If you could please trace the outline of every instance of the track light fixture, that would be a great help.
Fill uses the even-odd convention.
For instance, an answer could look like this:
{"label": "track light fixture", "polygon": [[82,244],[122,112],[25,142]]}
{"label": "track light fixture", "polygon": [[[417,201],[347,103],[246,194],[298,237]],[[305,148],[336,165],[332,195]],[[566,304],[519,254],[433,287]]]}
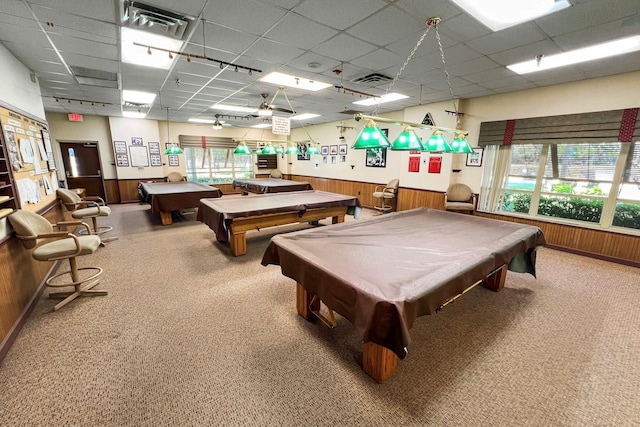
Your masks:
{"label": "track light fixture", "polygon": [[168,53],[170,58],[173,58],[173,55],[177,55],[186,56],[187,62],[191,62],[192,59],[200,59],[219,63],[221,69],[226,66],[230,66],[234,67],[234,71],[245,70],[252,74],[253,72],[262,73],[262,70],[251,67],[235,64],[217,59],[208,57],[208,56],[171,50],[167,49],[134,42],[133,45],[147,48],[147,52],[150,56],[154,51],[159,51]]}

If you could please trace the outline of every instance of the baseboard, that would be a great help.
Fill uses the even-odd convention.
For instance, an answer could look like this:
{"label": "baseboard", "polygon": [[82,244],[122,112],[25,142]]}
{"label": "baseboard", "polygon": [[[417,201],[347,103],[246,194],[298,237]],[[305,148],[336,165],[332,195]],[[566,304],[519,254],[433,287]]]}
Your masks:
{"label": "baseboard", "polygon": [[619,264],[640,268],[640,262],[618,258],[600,254],[582,250],[560,246],[551,244],[547,244],[546,247],[556,250],[575,254]]}
{"label": "baseboard", "polygon": [[12,327],[0,344],[0,366],[9,350],[15,341],[26,321],[32,312],[44,290],[46,280],[56,272],[61,262],[60,260],[54,263],[47,274],[39,285],[36,292],[33,295],[29,302],[24,308]]}

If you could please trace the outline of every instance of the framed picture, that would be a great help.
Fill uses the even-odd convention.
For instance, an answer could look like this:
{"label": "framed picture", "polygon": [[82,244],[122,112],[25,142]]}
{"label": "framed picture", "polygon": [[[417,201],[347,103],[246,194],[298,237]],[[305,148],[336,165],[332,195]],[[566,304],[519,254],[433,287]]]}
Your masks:
{"label": "framed picture", "polygon": [[346,160],[346,156],[344,155],[340,155],[339,157],[339,161],[341,162],[345,162]]}
{"label": "framed picture", "polygon": [[328,160],[328,156],[323,156],[322,161],[323,164],[327,164]]}
{"label": "framed picture", "polygon": [[331,163],[334,164],[336,163],[336,156],[331,156]]}
{"label": "framed picture", "polygon": [[162,166],[162,162],[161,155],[159,154],[150,154],[151,166]]}
{"label": "framed picture", "polygon": [[386,148],[370,148],[366,150],[366,167],[386,167]]}
{"label": "framed picture", "polygon": [[133,137],[131,138],[132,142],[132,145],[142,145],[143,143],[143,139],[140,137]]}
{"label": "framed picture", "polygon": [[468,153],[467,155],[466,162],[466,166],[474,167],[478,167],[482,166],[483,148],[473,148],[471,149],[475,152],[473,153]]}
{"label": "framed picture", "polygon": [[168,155],[168,160],[169,166],[179,166],[179,156],[177,155]]}
{"label": "framed picture", "polygon": [[160,154],[160,143],[158,142],[148,142],[149,153],[152,154]]}
{"label": "framed picture", "polygon": [[131,167],[149,167],[149,159],[148,154],[147,147],[143,146],[135,146],[133,145],[129,147],[131,163]]}
{"label": "framed picture", "polygon": [[338,145],[331,145],[330,148],[330,155],[337,155],[338,153]]}
{"label": "framed picture", "polygon": [[129,165],[129,161],[128,156],[125,152],[124,154],[120,153],[116,154],[116,166],[119,167],[128,167]]}
{"label": "framed picture", "polygon": [[341,155],[346,155],[347,153],[347,144],[340,144],[338,148],[338,154]]}
{"label": "framed picture", "polygon": [[127,153],[126,142],[124,141],[114,141],[114,150],[116,154],[125,154]]}
{"label": "framed picture", "polygon": [[322,146],[321,147],[321,155],[326,156],[329,154],[329,146],[325,145],[324,145]]}
{"label": "framed picture", "polygon": [[297,143],[297,146],[299,153],[297,156],[298,161],[299,160],[310,160],[310,155],[308,151],[308,144],[304,143]]}

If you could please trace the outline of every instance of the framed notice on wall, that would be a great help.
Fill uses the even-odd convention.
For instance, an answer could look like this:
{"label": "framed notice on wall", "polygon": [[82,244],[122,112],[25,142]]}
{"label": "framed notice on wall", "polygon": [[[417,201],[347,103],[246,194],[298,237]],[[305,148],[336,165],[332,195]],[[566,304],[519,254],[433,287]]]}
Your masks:
{"label": "framed notice on wall", "polygon": [[159,154],[150,154],[151,166],[162,166],[162,162],[161,155]]}
{"label": "framed notice on wall", "polygon": [[168,155],[168,160],[169,166],[179,166],[179,156],[177,155]]}
{"label": "framed notice on wall", "polygon": [[126,154],[127,153],[126,142],[124,141],[114,141],[114,150],[116,154],[120,154],[122,153]]}
{"label": "framed notice on wall", "polygon": [[116,166],[119,167],[128,167],[129,165],[129,161],[128,156],[126,153],[122,154],[118,153],[117,155],[116,153]]}
{"label": "framed notice on wall", "polygon": [[156,154],[160,154],[160,143],[158,142],[148,142],[149,153],[152,155]]}
{"label": "framed notice on wall", "polygon": [[129,149],[130,150],[131,164],[132,167],[145,167],[149,166],[149,160],[147,148],[146,146],[130,146]]}

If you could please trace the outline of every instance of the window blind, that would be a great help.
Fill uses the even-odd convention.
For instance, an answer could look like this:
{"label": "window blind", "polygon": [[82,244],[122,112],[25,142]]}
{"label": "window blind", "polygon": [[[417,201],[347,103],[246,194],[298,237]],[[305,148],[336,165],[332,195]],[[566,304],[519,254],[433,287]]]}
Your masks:
{"label": "window blind", "polygon": [[[550,116],[515,120],[515,126],[511,140],[511,144],[573,144],[607,142],[618,142],[619,138],[624,110],[607,111],[556,116]],[[485,122],[481,124],[478,142],[479,146],[496,145],[502,145],[508,120]],[[635,117],[634,138],[640,138],[640,116]]]}
{"label": "window blind", "polygon": [[[235,148],[238,144],[232,140],[234,138],[224,137],[205,136],[207,148],[224,148],[222,149]],[[179,135],[179,142],[181,147],[193,147],[202,148],[202,140],[203,136],[191,135]]]}

